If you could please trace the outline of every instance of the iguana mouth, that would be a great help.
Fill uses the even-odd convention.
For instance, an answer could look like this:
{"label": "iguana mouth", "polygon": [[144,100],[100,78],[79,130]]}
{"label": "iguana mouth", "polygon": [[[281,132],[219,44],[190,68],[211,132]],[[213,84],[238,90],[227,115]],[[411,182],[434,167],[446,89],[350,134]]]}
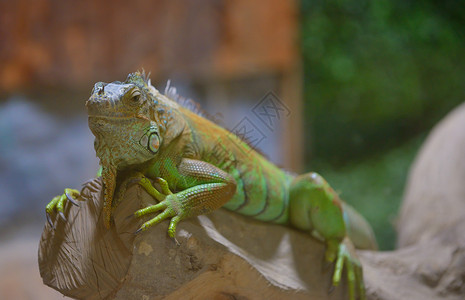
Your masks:
{"label": "iguana mouth", "polygon": [[138,117],[134,115],[121,116],[117,116],[99,115],[95,115],[91,114],[87,116],[90,118],[102,119],[113,120],[122,120],[129,119],[138,118]]}
{"label": "iguana mouth", "polygon": [[142,115],[133,115],[135,114],[129,115],[103,115],[89,114],[88,117],[91,118],[97,119],[114,120],[120,121],[127,120],[135,119],[144,120],[148,120],[148,118]]}

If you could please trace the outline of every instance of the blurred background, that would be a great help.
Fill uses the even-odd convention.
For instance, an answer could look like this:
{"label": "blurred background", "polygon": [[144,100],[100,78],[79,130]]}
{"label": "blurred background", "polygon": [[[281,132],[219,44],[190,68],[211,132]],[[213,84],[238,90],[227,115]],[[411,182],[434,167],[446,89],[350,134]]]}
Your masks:
{"label": "blurred background", "polygon": [[124,80],[128,73],[144,69],[151,74],[152,84],[163,93],[168,78],[180,94],[199,102],[202,108],[234,132],[246,135],[254,146],[283,168],[296,172],[313,170],[322,174],[342,196],[366,217],[375,230],[381,249],[388,250],[395,247],[395,221],[409,166],[428,131],[449,111],[463,101],[465,92],[465,6],[458,1],[344,0],[335,1],[221,0],[94,1],[2,0],[0,6],[0,299],[49,299],[61,296],[42,286],[37,269],[36,250],[45,219],[43,207],[66,187],[79,188],[81,183],[94,176],[98,162],[93,151],[93,138],[88,128],[84,104],[95,82]]}

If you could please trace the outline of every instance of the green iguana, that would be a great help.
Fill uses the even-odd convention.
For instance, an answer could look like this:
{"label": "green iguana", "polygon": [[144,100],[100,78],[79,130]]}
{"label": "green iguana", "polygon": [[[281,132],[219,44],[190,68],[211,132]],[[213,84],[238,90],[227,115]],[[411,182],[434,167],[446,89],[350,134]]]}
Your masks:
{"label": "green iguana", "polygon": [[[152,226],[166,219],[170,219],[168,235],[175,238],[177,224],[183,219],[211,212],[221,207],[267,222],[289,225],[308,232],[326,243],[325,259],[329,262],[336,262],[332,282],[334,287],[340,283],[342,271],[346,267],[350,299],[365,298],[362,269],[356,255],[350,250],[353,242],[357,248],[376,249],[376,243],[371,229],[364,219],[349,206],[340,200],[337,194],[320,175],[313,173],[295,176],[280,169],[251,148],[247,143],[223,128],[185,108],[175,101],[157,91],[143,73],[137,72],[129,75],[125,82],[96,83],[87,104],[89,128],[95,136],[94,148],[100,161],[100,172],[104,185],[104,221],[107,228],[111,225],[112,205],[116,187],[121,181],[122,176],[136,178],[138,182],[159,203],[133,212],[138,217],[159,213],[143,224],[137,232],[148,230]],[[68,200],[75,204],[80,192],[66,188],[64,194],[53,199],[46,207],[47,219],[51,221],[50,215],[55,211],[66,221],[63,213],[64,203]],[[149,179],[158,182],[160,191],[154,187]]]}

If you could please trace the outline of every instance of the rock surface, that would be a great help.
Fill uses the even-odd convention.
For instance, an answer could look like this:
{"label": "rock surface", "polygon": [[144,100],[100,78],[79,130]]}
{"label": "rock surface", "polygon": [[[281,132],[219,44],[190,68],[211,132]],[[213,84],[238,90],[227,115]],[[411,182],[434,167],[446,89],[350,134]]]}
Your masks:
{"label": "rock surface", "polygon": [[460,226],[465,218],[465,103],[453,111],[433,129],[420,151],[411,169],[398,224],[398,247],[405,247],[423,241],[428,241],[447,231],[452,227]]}
{"label": "rock surface", "polygon": [[[168,225],[166,221],[137,236],[133,234],[140,224],[140,220],[126,217],[139,208],[154,202],[138,185],[130,186],[123,200],[114,211],[115,222],[110,230],[105,229],[101,221],[101,183],[97,178],[83,189],[81,207],[67,206],[68,223],[55,219],[57,230],[45,226],[39,249],[39,266],[44,283],[71,297],[93,299],[347,299],[345,282],[328,295],[332,266],[325,269],[322,263],[324,246],[304,233],[286,227],[263,223],[223,210],[181,222],[178,227],[177,244],[166,235]],[[463,299],[465,294],[465,211],[464,207],[465,199],[465,167],[462,156],[465,151],[465,105],[462,105],[432,132],[412,169],[399,223],[399,250],[386,252],[358,251],[363,265],[368,299],[451,299]]]}
{"label": "rock surface", "polygon": [[136,236],[134,232],[140,225],[140,221],[128,216],[138,208],[151,204],[154,200],[136,184],[129,188],[124,199],[114,211],[114,226],[109,230],[104,229],[101,219],[101,182],[97,179],[86,186],[82,191],[83,201],[79,208],[71,205],[66,206],[68,220],[66,224],[61,220],[55,220],[56,231],[46,224],[39,251],[39,265],[44,283],[71,297],[91,299],[178,299],[182,296],[194,299],[228,299],[232,297],[243,299],[340,299],[345,292],[345,283],[328,295],[332,271],[331,266],[324,270],[323,260],[324,246],[304,233],[281,226],[255,221],[224,210],[219,210],[207,216],[202,216],[182,222],[178,228],[177,243],[166,236],[168,221]]}

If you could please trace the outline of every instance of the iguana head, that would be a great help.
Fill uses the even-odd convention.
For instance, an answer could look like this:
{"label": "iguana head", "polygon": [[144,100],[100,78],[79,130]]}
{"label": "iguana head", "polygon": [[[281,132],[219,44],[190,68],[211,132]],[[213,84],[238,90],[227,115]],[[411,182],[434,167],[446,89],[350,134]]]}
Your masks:
{"label": "iguana head", "polygon": [[184,131],[185,125],[184,119],[179,116],[178,105],[157,91],[143,73],[136,72],[129,75],[125,82],[96,83],[89,99],[86,103],[89,117],[89,126],[95,137],[94,146],[102,168],[102,177],[104,185],[104,222],[106,227],[110,228],[111,212],[114,192],[116,184],[116,172],[129,166],[141,164],[157,157],[164,145],[169,145],[171,140],[177,137]]}
{"label": "iguana head", "polygon": [[125,166],[139,164],[154,158],[165,140],[169,140],[182,131],[183,125],[171,124],[175,117],[177,104],[164,96],[153,87],[143,74],[137,72],[129,75],[125,82],[118,82],[107,83],[99,82],[95,84],[91,96],[86,104],[89,117],[89,126],[95,137],[95,149],[102,165],[110,164],[117,168],[124,168]]}
{"label": "iguana head", "polygon": [[163,148],[164,144],[169,145],[171,140],[177,137],[184,131],[185,123],[183,118],[179,116],[178,105],[173,101],[158,92],[150,83],[143,73],[136,72],[129,75],[125,82],[116,81],[111,83],[99,82],[95,84],[92,94],[86,104],[89,117],[89,128],[95,136],[94,146],[102,168],[102,176],[104,187],[104,202],[103,206],[105,227],[110,228],[111,213],[114,193],[116,185],[116,175],[118,171],[127,167],[140,164],[156,158]]}

